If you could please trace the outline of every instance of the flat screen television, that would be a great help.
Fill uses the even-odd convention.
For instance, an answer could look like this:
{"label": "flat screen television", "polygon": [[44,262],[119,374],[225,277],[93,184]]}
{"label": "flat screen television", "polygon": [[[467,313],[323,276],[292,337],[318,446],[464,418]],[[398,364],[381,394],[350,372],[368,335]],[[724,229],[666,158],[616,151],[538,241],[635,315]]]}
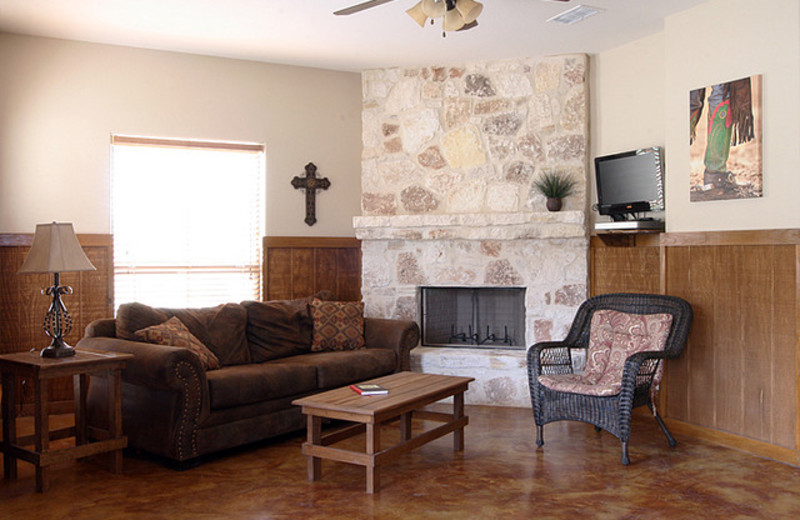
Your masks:
{"label": "flat screen television", "polygon": [[601,215],[609,215],[615,221],[644,219],[643,212],[664,210],[663,169],[662,149],[658,147],[651,147],[594,158],[598,202],[597,209]]}

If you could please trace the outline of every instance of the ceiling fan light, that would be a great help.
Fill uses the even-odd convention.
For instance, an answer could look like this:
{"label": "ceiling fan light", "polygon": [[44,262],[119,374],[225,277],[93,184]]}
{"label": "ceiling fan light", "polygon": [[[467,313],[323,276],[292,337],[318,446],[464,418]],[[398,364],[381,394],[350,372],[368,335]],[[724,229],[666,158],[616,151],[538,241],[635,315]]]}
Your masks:
{"label": "ceiling fan light", "polygon": [[474,0],[459,0],[456,4],[456,8],[463,18],[465,24],[469,24],[475,21],[481,13],[484,5]]}
{"label": "ceiling fan light", "polygon": [[443,27],[444,31],[456,31],[462,28],[465,24],[464,20],[462,16],[457,9],[451,9],[446,12],[443,18]]}
{"label": "ceiling fan light", "polygon": [[444,0],[421,0],[422,10],[425,15],[430,18],[436,18],[440,17],[444,15],[446,11],[446,4]]}
{"label": "ceiling fan light", "polygon": [[423,0],[422,0],[409,9],[405,11],[410,17],[422,27],[424,28],[427,20],[426,14],[424,13]]}

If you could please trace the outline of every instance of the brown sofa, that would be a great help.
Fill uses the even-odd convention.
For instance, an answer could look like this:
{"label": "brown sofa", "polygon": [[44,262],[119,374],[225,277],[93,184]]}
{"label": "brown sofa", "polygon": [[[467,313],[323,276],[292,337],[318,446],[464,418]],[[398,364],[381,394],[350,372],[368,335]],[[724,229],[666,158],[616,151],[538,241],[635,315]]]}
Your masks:
{"label": "brown sofa", "polygon": [[[308,299],[287,301],[231,303],[204,309],[156,309],[140,304],[121,305],[116,318],[92,321],[77,346],[84,349],[133,353],[135,357],[128,364],[122,376],[122,405],[123,429],[131,447],[171,459],[180,466],[191,467],[203,455],[302,429],[306,425],[299,408],[290,403],[296,398],[409,368],[409,351],[418,344],[419,328],[413,321],[364,318],[365,348],[345,351],[310,352],[313,325],[308,308]],[[190,331],[220,359],[221,369],[205,371],[198,356],[185,348],[138,342],[135,331],[163,322],[176,315]],[[107,417],[106,379],[92,378],[87,400],[87,414],[90,424],[102,425]]]}

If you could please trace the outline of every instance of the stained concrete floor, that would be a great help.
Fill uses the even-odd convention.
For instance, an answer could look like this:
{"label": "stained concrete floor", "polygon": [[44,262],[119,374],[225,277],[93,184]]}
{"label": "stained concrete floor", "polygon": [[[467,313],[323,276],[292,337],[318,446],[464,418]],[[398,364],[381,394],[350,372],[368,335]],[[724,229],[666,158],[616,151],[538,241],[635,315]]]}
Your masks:
{"label": "stained concrete floor", "polygon": [[[404,455],[381,470],[381,490],[375,495],[366,494],[363,468],[323,460],[323,479],[313,483],[306,480],[306,458],[301,455],[302,433],[224,453],[191,470],[177,472],[144,455],[129,453],[125,456],[123,475],[114,475],[105,471],[101,460],[85,460],[53,468],[50,491],[45,494],[34,493],[34,472],[29,464],[19,461],[20,477],[16,482],[0,481],[0,519],[118,519],[125,518],[170,519],[516,519],[540,518],[645,519],[800,518],[800,469],[691,438],[677,436],[679,445],[671,450],[653,420],[644,416],[635,417],[630,448],[631,465],[619,464],[620,443],[608,433],[596,433],[591,425],[563,422],[545,426],[545,448],[536,450],[531,410],[468,405],[470,423],[466,431],[466,451],[454,454],[450,435]],[[399,437],[395,423],[383,429],[383,447]],[[353,449],[364,441],[358,437],[348,441]],[[415,429],[433,425],[418,422]]]}

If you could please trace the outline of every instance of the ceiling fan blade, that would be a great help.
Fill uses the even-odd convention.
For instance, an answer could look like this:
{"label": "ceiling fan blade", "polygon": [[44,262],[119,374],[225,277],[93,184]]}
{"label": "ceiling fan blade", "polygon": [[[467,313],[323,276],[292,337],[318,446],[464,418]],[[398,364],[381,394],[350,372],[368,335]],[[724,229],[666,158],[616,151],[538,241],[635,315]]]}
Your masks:
{"label": "ceiling fan blade", "polygon": [[394,0],[370,0],[365,2],[348,7],[334,12],[333,15],[348,15],[352,14],[374,7],[393,1]]}
{"label": "ceiling fan blade", "polygon": [[456,31],[457,32],[465,31],[473,28],[478,26],[478,22],[479,21],[475,20],[474,21],[468,24],[466,24],[461,28]]}

